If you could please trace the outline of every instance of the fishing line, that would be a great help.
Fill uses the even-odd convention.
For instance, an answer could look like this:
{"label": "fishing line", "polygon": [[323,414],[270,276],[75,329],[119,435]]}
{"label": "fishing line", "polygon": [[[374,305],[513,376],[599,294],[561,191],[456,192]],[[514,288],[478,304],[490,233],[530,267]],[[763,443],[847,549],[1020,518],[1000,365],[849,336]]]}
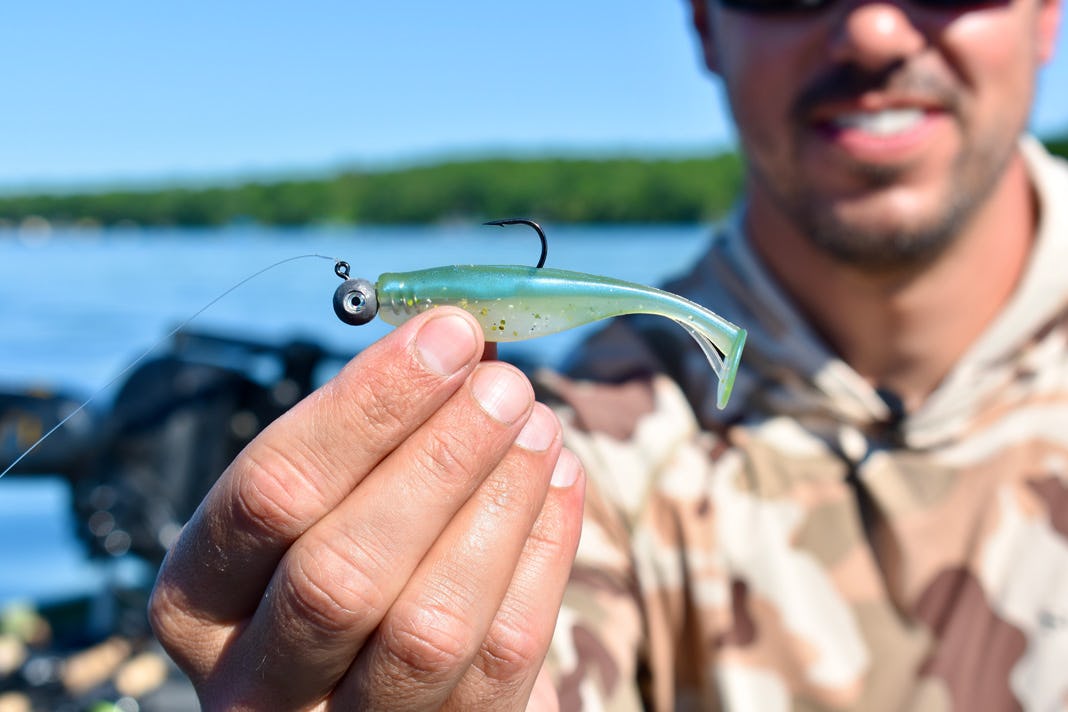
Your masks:
{"label": "fishing line", "polygon": [[340,259],[319,254],[312,253],[287,258],[269,265],[247,276],[221,293],[152,344],[147,349],[128,364],[106,383],[95,391],[81,404],[40,437],[24,451],[0,473],[1,479],[55,432],[61,428],[70,420],[81,412],[100,395],[111,387],[146,358],[207,310],[234,291],[248,282],[273,269],[285,264],[303,259],[316,258],[332,261],[337,265],[344,264]]}

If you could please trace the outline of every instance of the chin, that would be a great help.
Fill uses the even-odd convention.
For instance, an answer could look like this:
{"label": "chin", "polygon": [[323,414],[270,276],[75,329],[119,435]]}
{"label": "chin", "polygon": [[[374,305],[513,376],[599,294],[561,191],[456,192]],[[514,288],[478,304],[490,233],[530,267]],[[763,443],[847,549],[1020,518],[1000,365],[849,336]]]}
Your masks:
{"label": "chin", "polygon": [[871,206],[850,211],[850,215],[831,209],[807,209],[801,221],[812,245],[838,263],[867,271],[893,271],[921,267],[934,261],[952,245],[961,231],[967,212],[947,204],[946,209],[937,214],[918,219],[917,212],[904,213],[900,210],[880,211]]}

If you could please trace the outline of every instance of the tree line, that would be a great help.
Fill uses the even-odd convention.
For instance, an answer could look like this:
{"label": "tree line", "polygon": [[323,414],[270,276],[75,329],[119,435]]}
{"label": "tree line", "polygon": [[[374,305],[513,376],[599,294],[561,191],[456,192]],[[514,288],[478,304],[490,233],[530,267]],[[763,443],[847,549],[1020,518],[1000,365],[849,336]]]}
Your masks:
{"label": "tree line", "polygon": [[553,222],[694,222],[716,217],[726,209],[740,188],[741,166],[736,154],[675,160],[553,158],[549,159],[494,159],[455,161],[390,170],[345,171],[331,177],[248,182],[236,186],[174,187],[159,189],[0,196],[0,221],[16,225],[34,215],[56,224],[120,225],[204,227],[244,222],[288,226],[322,223],[345,224],[412,224],[530,214]]}
{"label": "tree line", "polygon": [[[387,170],[349,170],[330,177],[249,182],[232,186],[182,187],[0,196],[0,224],[17,225],[28,219],[42,218],[54,224],[208,227],[244,222],[284,226],[316,224],[396,224],[488,219],[514,215],[535,215],[547,221],[583,223],[702,222],[722,217],[740,191],[743,169],[739,155],[729,152],[710,156],[681,159],[608,158],[604,159],[563,158],[465,160]],[[1068,157],[1068,135],[1045,142],[1052,151]]]}

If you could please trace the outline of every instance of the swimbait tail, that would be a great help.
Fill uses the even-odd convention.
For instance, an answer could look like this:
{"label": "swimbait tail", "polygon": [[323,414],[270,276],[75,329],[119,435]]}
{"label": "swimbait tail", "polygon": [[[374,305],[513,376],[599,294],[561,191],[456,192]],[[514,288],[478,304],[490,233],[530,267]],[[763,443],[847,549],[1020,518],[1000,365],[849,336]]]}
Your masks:
{"label": "swimbait tail", "polygon": [[606,318],[628,314],[650,314],[670,318],[688,331],[701,348],[718,378],[717,406],[724,408],[732,390],[747,332],[705,308],[673,293],[638,284],[579,272],[514,265],[466,265],[448,266],[401,273],[383,273],[374,284],[364,279],[349,279],[347,263],[339,263],[335,270],[345,281],[334,294],[334,311],[343,322],[355,325],[367,323],[377,315],[395,326],[428,309],[444,305],[458,306],[472,314],[482,327],[488,341],[504,342],[522,340],[560,332]]}

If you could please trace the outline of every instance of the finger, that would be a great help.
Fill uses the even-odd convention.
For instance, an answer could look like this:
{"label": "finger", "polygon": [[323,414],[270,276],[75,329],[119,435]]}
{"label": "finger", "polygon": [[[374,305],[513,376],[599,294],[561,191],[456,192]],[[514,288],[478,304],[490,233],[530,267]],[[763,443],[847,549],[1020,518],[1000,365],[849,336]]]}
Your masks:
{"label": "finger", "polygon": [[[340,680],[361,647],[377,627],[418,566],[485,479],[499,464],[516,440],[530,439],[529,428],[521,433],[533,406],[533,389],[525,377],[511,365],[490,362],[477,367],[467,385],[406,442],[379,465],[351,495],[296,542],[281,563],[252,622],[234,648],[235,660],[257,658],[257,683],[264,698],[250,701],[299,707],[321,698]],[[541,428],[548,431],[545,447],[558,438],[559,425],[539,411]],[[265,660],[261,650],[280,653]],[[527,424],[538,429],[539,421]]]}
{"label": "finger", "polygon": [[443,703],[477,653],[508,588],[526,540],[543,505],[551,473],[561,447],[560,425],[548,407],[537,405],[516,445],[460,512],[425,557],[340,686],[337,697],[340,706],[358,701],[374,709],[436,709]]}
{"label": "finger", "polygon": [[[544,659],[550,645],[577,548],[582,521],[584,478],[578,459],[565,449],[559,457],[545,503],[528,539],[506,595],[474,661],[448,700],[448,708],[456,710],[497,710],[552,709],[557,696],[549,678],[540,679]],[[536,682],[548,688],[539,691],[537,705],[527,706]]]}
{"label": "finger", "polygon": [[222,623],[240,620],[253,612],[279,559],[291,543],[341,501],[371,468],[423,423],[460,387],[478,359],[482,343],[481,329],[470,315],[457,309],[442,308],[417,317],[362,352],[339,375],[273,423],[238,456],[205,499],[170,552],[162,568],[149,608],[155,629],[164,643],[190,637],[188,626],[199,622]]}
{"label": "finger", "polygon": [[538,674],[532,691],[525,708],[526,712],[559,712],[560,708],[559,696],[554,685],[548,666],[543,664]]}
{"label": "finger", "polygon": [[482,359],[483,361],[496,360],[498,359],[498,344],[495,342],[486,342],[484,345]]}

